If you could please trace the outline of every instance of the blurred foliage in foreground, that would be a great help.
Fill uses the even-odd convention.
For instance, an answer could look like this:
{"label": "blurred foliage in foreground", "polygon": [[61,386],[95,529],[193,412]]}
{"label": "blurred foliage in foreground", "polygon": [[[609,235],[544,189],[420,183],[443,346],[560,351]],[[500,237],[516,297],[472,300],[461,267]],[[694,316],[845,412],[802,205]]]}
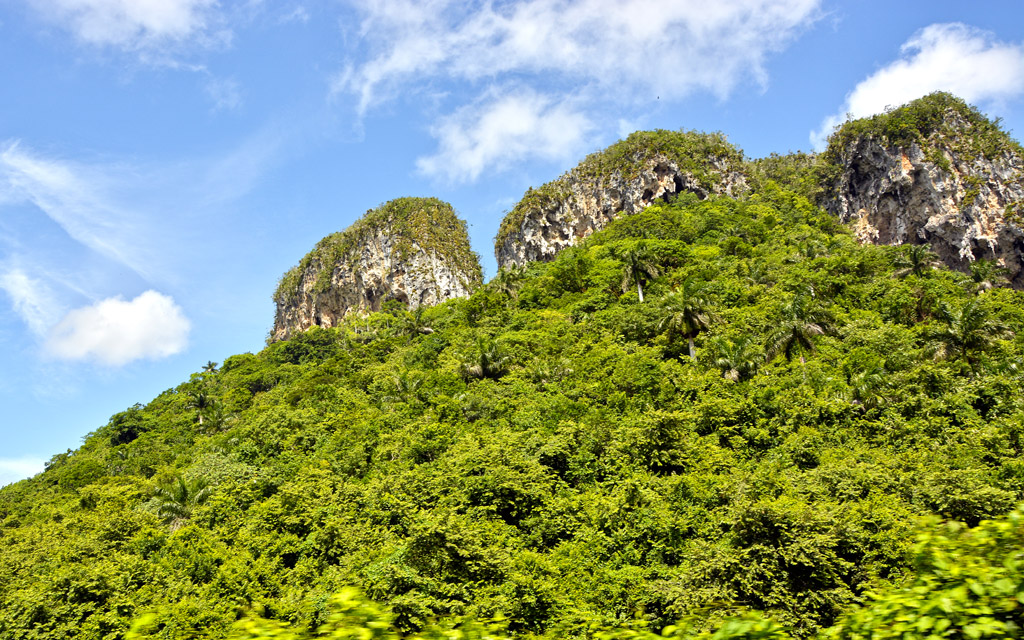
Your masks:
{"label": "blurred foliage in foreground", "polygon": [[[1024,513],[1018,508],[1007,517],[981,523],[977,528],[969,529],[961,523],[931,521],[918,535],[911,555],[915,569],[913,580],[904,586],[870,594],[866,604],[851,611],[834,626],[818,633],[822,639],[929,640],[940,638],[1019,638],[1024,630]],[[418,633],[404,634],[395,628],[395,613],[366,599],[355,589],[345,589],[330,600],[326,623],[313,630],[255,616],[238,622],[229,637],[235,640],[274,638],[281,640],[343,639],[376,640],[499,640],[511,637],[506,620],[498,619],[483,623],[473,620],[449,620],[441,624],[431,624]],[[596,640],[653,640],[664,638],[703,640],[754,639],[787,639],[791,637],[782,624],[754,612],[709,626],[706,617],[694,615],[655,634],[642,619],[614,628],[591,627],[585,635]],[[152,637],[154,615],[139,619],[128,638],[135,640]]]}

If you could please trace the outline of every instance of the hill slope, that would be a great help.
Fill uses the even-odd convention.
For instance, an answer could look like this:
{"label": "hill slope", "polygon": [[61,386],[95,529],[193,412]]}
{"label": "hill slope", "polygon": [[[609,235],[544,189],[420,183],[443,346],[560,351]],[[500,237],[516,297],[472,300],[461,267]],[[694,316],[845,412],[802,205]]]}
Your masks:
{"label": "hill slope", "polygon": [[655,630],[690,613],[707,620],[752,608],[768,612],[800,638],[810,637],[864,599],[867,590],[901,583],[910,570],[908,534],[916,517],[935,513],[971,522],[1006,512],[1023,497],[1024,294],[1002,287],[987,288],[904,248],[864,245],[808,200],[769,181],[747,199],[686,196],[614,222],[550,261],[507,272],[469,296],[414,313],[394,309],[275,342],[258,354],[240,354],[143,404],[115,415],[77,450],[53,457],[44,474],[0,490],[0,635],[10,639],[121,638],[132,620],[147,615],[141,637],[218,638],[247,612],[308,626],[327,620],[329,595],[351,584],[393,608],[399,629],[418,629],[437,617],[506,615],[511,634],[574,637],[642,615]]}

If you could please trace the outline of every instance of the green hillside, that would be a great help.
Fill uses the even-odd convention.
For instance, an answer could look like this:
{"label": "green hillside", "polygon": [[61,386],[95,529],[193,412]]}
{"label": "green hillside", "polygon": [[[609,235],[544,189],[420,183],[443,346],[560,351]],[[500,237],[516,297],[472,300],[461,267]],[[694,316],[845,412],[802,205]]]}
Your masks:
{"label": "green hillside", "polygon": [[[953,603],[982,598],[990,613],[942,614],[958,635],[928,636],[933,626],[902,637],[991,637],[961,630],[983,618],[1005,631],[1020,623],[1020,519],[970,533],[932,533],[940,542],[909,553],[924,516],[951,518],[970,524],[1007,513],[1024,498],[1024,293],[957,273],[934,267],[926,249],[863,246],[806,199],[767,180],[747,200],[682,198],[619,221],[548,263],[503,273],[468,297],[411,313],[394,308],[229,358],[148,402],[116,414],[77,450],[54,456],[43,474],[0,490],[0,637],[7,639],[122,638],[134,620],[138,637],[156,638],[301,637],[260,618],[305,630],[327,622],[332,637],[385,638],[399,632],[435,637],[589,637],[603,628],[609,638],[658,633],[688,637],[739,615],[715,637],[813,637],[852,611],[837,637],[854,638],[874,620],[904,617],[922,583],[949,587]],[[965,590],[965,575],[1002,580],[983,596]],[[465,617],[503,620],[497,629],[466,623],[462,630],[442,630]],[[937,558],[969,558],[980,558],[953,576]],[[870,590],[890,597],[862,610]]]}

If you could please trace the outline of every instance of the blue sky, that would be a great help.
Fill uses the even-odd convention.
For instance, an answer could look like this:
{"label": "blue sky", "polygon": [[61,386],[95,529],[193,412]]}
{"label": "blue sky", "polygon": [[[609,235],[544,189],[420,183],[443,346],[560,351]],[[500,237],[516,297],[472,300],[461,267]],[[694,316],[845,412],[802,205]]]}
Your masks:
{"label": "blue sky", "polygon": [[466,220],[489,277],[495,270],[491,243],[504,212],[529,188],[556,177],[586,155],[639,128],[720,130],[752,157],[815,147],[846,114],[867,115],[938,89],[955,92],[1002,121],[1018,140],[1024,130],[1024,6],[1017,0],[983,2],[787,0],[524,0],[513,2],[286,0],[0,0],[0,404],[0,484],[37,472],[51,455],[73,447],[115,413],[180,383],[209,360],[261,349],[273,319],[272,292],[279,276],[326,234],[346,227],[368,209],[397,196],[436,196],[451,202]]}

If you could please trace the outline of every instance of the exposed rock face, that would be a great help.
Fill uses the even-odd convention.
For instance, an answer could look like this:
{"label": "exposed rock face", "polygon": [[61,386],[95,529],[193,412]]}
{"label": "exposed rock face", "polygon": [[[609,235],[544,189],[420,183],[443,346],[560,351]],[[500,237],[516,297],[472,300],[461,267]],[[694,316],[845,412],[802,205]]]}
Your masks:
{"label": "exposed rock face", "polygon": [[[974,259],[998,260],[1016,289],[1024,287],[1024,233],[1020,216],[1024,202],[1024,161],[1018,147],[1007,138],[1001,145],[988,122],[988,144],[982,145],[971,137],[978,136],[979,113],[962,111],[955,103],[941,114],[942,122],[915,140],[894,145],[884,136],[871,133],[844,137],[836,136],[829,151],[840,171],[826,190],[824,207],[852,226],[860,241],[881,244],[930,244],[946,265],[965,271]],[[904,108],[918,108],[914,103]]]}
{"label": "exposed rock face", "polygon": [[727,143],[721,135],[657,131],[637,133],[604,151],[589,157],[578,166],[558,179],[538,189],[529,190],[517,206],[506,216],[495,242],[495,252],[499,268],[524,265],[530,261],[551,261],[561,250],[574,245],[620,216],[636,213],[653,203],[687,191],[705,199],[711,194],[736,196],[746,191],[746,180],[741,171],[743,154]]}
{"label": "exposed rock face", "polygon": [[458,219],[450,204],[431,198],[400,198],[371,211],[345,231],[326,237],[295,267],[283,276],[275,296],[276,311],[271,340],[281,340],[314,326],[333,327],[348,313],[355,311],[378,311],[386,300],[397,300],[411,309],[469,295],[483,280],[478,258],[471,250],[464,222]]}

